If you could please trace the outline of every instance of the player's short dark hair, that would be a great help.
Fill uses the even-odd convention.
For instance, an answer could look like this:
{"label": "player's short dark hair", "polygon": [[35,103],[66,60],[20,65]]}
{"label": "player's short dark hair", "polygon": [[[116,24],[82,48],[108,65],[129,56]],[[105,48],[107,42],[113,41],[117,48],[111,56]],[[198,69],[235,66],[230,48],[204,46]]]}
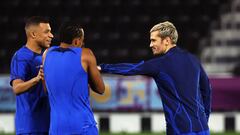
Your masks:
{"label": "player's short dark hair", "polygon": [[36,16],[31,16],[33,17],[26,18],[25,21],[25,29],[26,29],[30,26],[39,25],[41,23],[49,23],[49,18],[48,17]]}
{"label": "player's short dark hair", "polygon": [[62,42],[69,44],[71,44],[74,38],[82,37],[83,35],[83,29],[79,22],[77,21],[70,21],[63,23],[60,28],[59,31],[59,41]]}

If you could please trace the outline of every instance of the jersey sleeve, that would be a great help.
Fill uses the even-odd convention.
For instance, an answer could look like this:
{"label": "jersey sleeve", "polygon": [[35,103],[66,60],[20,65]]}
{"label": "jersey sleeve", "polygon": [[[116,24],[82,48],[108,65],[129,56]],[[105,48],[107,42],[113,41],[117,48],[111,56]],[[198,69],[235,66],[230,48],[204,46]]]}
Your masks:
{"label": "jersey sleeve", "polygon": [[27,77],[28,65],[27,60],[21,59],[19,59],[17,54],[15,54],[12,59],[11,63],[10,72],[10,84],[12,87],[12,81],[16,79],[20,79],[24,81],[26,81]]}
{"label": "jersey sleeve", "polygon": [[201,65],[200,82],[200,88],[202,97],[205,110],[205,111],[207,118],[208,121],[209,117],[211,111],[211,108],[212,90],[209,80],[209,78],[208,78],[206,73],[202,67]]}
{"label": "jersey sleeve", "polygon": [[146,62],[142,61],[138,63],[126,63],[110,64],[100,64],[101,70],[104,73],[118,74],[123,75],[142,75],[153,76],[157,73],[156,72],[153,67],[154,65],[150,64],[152,63],[148,61]]}

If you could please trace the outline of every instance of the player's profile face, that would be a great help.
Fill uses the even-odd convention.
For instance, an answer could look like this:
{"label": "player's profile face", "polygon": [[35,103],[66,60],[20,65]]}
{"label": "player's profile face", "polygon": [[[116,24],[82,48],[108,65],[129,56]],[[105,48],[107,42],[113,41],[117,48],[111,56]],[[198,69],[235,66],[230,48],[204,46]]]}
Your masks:
{"label": "player's profile face", "polygon": [[39,44],[40,46],[46,48],[50,47],[51,42],[53,37],[53,34],[51,32],[51,28],[49,24],[50,23],[40,23],[37,29],[36,34],[36,40]]}
{"label": "player's profile face", "polygon": [[166,46],[164,44],[164,38],[163,40],[160,36],[159,38],[159,33],[158,31],[154,31],[150,33],[150,48],[152,49],[153,55],[159,55],[164,54],[166,50]]}

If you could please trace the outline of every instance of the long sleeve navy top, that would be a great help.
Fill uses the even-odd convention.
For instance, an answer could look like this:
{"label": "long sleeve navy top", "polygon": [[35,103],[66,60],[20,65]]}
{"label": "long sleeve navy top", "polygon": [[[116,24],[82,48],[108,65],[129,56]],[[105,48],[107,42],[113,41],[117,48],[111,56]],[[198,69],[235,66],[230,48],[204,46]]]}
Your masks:
{"label": "long sleeve navy top", "polygon": [[208,124],[209,115],[211,111],[211,86],[208,78],[198,59],[186,51],[183,50],[178,47],[172,47],[167,53],[162,56],[157,57],[147,61],[134,64],[129,63],[111,64],[100,64],[102,72],[109,73],[124,75],[144,75],[152,77],[155,81],[157,85],[162,100],[165,116],[167,127],[167,134],[175,135],[176,134],[182,134],[195,132],[208,131]]}

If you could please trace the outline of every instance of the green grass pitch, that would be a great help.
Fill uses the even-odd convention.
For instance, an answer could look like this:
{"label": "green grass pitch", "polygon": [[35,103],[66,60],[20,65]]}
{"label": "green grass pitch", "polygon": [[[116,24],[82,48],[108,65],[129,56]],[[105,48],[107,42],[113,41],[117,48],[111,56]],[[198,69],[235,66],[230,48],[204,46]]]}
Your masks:
{"label": "green grass pitch", "polygon": [[[165,135],[165,133],[151,133],[148,132],[144,133],[138,133],[134,134],[126,133],[120,133],[116,134],[110,133],[101,133],[98,135]],[[228,132],[224,133],[211,133],[211,135],[239,135],[240,133]],[[0,135],[16,135],[14,134],[8,134],[0,133]]]}

